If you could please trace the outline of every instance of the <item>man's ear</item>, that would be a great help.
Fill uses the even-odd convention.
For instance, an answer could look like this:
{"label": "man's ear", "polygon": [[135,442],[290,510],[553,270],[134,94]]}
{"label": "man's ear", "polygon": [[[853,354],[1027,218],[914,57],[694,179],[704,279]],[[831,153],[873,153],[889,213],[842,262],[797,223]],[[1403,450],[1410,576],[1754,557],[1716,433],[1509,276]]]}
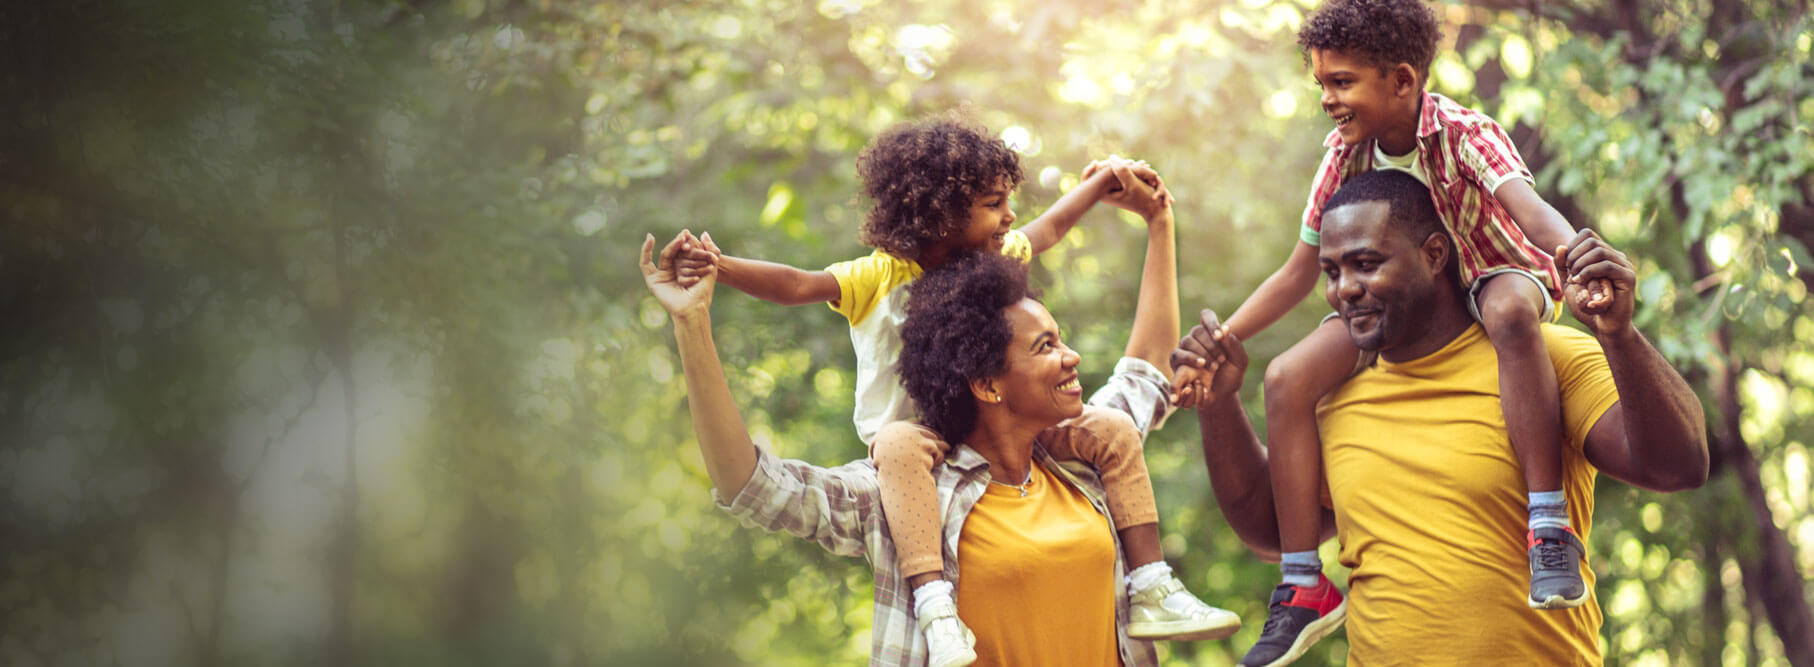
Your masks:
{"label": "man's ear", "polygon": [[1448,262],[1453,261],[1453,253],[1449,238],[1444,232],[1432,232],[1424,241],[1419,251],[1433,274],[1442,274],[1446,269]]}
{"label": "man's ear", "polygon": [[1394,94],[1400,97],[1421,94],[1421,87],[1416,69],[1408,63],[1400,62],[1389,71],[1388,75],[1393,86]]}
{"label": "man's ear", "polygon": [[995,377],[969,380],[969,386],[974,398],[985,403],[998,403],[1001,399],[1000,394],[995,385]]}

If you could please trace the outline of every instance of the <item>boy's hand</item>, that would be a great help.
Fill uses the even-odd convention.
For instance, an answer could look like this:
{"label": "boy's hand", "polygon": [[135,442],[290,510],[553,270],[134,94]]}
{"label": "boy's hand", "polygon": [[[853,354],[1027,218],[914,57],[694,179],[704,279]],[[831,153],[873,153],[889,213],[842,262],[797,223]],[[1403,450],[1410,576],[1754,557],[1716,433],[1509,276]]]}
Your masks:
{"label": "boy's hand", "polygon": [[1625,333],[1630,330],[1635,304],[1635,271],[1628,257],[1608,244],[1590,229],[1582,229],[1567,245],[1556,247],[1554,258],[1557,267],[1565,274],[1564,299],[1575,316],[1597,336]]}
{"label": "boy's hand", "polygon": [[1171,400],[1180,407],[1200,407],[1237,392],[1243,380],[1248,360],[1244,347],[1238,337],[1224,327],[1212,310],[1205,309],[1200,312],[1200,324],[1191,329],[1171,355],[1170,362],[1174,370],[1174,390]]}
{"label": "boy's hand", "polygon": [[716,267],[709,267],[689,285],[683,283],[679,276],[678,260],[684,246],[701,242],[684,229],[662,249],[658,259],[651,259],[655,241],[652,234],[646,236],[640,255],[640,266],[647,287],[664,309],[677,319],[708,312],[716,279]]}
{"label": "boy's hand", "polygon": [[715,271],[722,254],[707,232],[700,237],[694,237],[689,233],[685,233],[675,263],[676,272],[680,286],[689,288]]}

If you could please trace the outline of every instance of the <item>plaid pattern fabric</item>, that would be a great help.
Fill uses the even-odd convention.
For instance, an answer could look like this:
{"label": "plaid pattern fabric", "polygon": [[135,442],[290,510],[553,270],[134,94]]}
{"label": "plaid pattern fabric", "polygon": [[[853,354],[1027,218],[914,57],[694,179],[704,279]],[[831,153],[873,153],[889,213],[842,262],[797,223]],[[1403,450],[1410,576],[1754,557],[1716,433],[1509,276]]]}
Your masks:
{"label": "plaid pattern fabric", "polygon": [[[1418,126],[1419,148],[1416,162],[1429,179],[1433,205],[1456,243],[1463,285],[1471,285],[1486,273],[1499,268],[1521,268],[1547,280],[1552,299],[1560,299],[1561,278],[1548,254],[1528,240],[1493,194],[1498,186],[1513,178],[1535,181],[1504,129],[1490,117],[1437,94],[1425,91]],[[1329,149],[1319,166],[1304,214],[1299,238],[1309,245],[1320,245],[1320,229],[1323,206],[1347,178],[1374,168],[1373,141],[1345,147],[1338,132],[1331,130],[1324,143]]]}
{"label": "plaid pattern fabric", "polygon": [[[727,504],[713,491],[714,501],[745,525],[810,540],[838,556],[866,556],[872,567],[875,594],[870,665],[903,666],[925,665],[930,657],[913,612],[912,592],[898,572],[894,545],[883,519],[878,482],[873,462],[865,459],[829,469],[778,457],[759,447],[756,471],[741,492]],[[988,462],[967,446],[958,445],[935,471],[939,500],[944,509],[944,575],[956,585],[961,579],[956,550],[965,519],[988,485]],[[1143,360],[1122,358],[1107,384],[1090,397],[1090,404],[1127,411],[1144,435],[1161,425],[1172,409],[1164,397],[1169,385],[1158,369]],[[1035,459],[1084,494],[1097,510],[1108,517],[1105,491],[1097,475],[1086,463],[1053,461],[1042,447],[1035,446]],[[1122,665],[1133,667],[1157,664],[1152,643],[1130,639],[1126,634],[1130,603],[1124,586],[1117,586],[1116,617]],[[1116,562],[1116,582],[1125,580],[1125,554]]]}

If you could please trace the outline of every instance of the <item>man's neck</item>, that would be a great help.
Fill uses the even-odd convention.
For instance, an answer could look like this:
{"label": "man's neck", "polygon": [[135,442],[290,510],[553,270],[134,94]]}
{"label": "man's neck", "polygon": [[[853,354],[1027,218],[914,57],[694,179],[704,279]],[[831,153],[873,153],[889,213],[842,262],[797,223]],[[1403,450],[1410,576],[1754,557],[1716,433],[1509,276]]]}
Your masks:
{"label": "man's neck", "polygon": [[1388,362],[1401,363],[1415,360],[1429,355],[1445,347],[1474,324],[1474,319],[1468,312],[1463,301],[1464,296],[1458,293],[1452,293],[1449,297],[1436,301],[1439,305],[1431,312],[1424,334],[1416,339],[1388,350],[1380,350],[1380,357]]}

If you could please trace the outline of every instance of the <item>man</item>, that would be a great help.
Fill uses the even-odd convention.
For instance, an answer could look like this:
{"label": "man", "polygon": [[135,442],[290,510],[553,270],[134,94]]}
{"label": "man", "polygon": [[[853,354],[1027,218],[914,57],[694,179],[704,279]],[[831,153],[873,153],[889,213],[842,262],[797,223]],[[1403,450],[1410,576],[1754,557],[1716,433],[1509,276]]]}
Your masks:
{"label": "man", "polygon": [[[1352,569],[1347,613],[1350,664],[1599,664],[1597,633],[1602,619],[1597,602],[1564,611],[1538,611],[1521,604],[1529,545],[1506,542],[1524,522],[1524,484],[1503,423],[1493,349],[1466,307],[1467,294],[1458,281],[1453,248],[1420,182],[1402,173],[1376,170],[1351,180],[1326,208],[1319,262],[1327,278],[1326,294],[1358,346],[1379,358],[1324,401],[1318,412],[1327,489],[1320,535],[1340,536],[1342,563]],[[1565,279],[1564,300],[1592,335],[1550,324],[1543,331],[1562,393],[1564,490],[1577,513],[1571,529],[1583,539],[1590,533],[1596,471],[1657,492],[1695,488],[1706,480],[1708,464],[1702,409],[1688,385],[1632,325],[1634,274],[1630,260],[1585,229],[1555,255]],[[1240,341],[1208,311],[1180,344],[1171,363],[1215,369],[1209,400],[1199,413],[1204,455],[1218,503],[1237,534],[1255,551],[1271,556],[1280,550],[1267,458],[1236,395],[1248,361]],[[1274,619],[1310,624],[1334,606],[1274,594]],[[1585,555],[1571,534],[1559,554],[1577,561]],[[1608,288],[1591,294],[1586,285],[1605,278]],[[1644,397],[1625,404],[1620,395]]]}

